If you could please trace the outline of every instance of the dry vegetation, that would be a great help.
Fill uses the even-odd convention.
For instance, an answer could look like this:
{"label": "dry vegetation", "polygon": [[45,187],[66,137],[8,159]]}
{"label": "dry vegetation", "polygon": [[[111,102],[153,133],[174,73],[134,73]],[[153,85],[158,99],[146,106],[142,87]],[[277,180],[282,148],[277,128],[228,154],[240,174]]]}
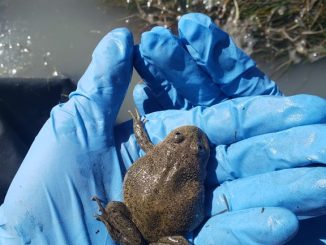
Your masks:
{"label": "dry vegetation", "polygon": [[232,0],[183,0],[179,1],[173,0],[130,0],[129,2],[115,0],[116,2],[127,7],[136,13],[130,16],[140,18],[150,26],[157,25],[161,25],[175,29],[178,18],[182,15],[189,12],[201,12],[210,16],[218,25],[231,34],[240,47],[245,50],[248,54],[253,55],[259,53],[268,57],[279,58],[283,61],[277,69],[283,68],[293,64],[306,61],[310,62],[314,62],[326,56],[326,0]]}

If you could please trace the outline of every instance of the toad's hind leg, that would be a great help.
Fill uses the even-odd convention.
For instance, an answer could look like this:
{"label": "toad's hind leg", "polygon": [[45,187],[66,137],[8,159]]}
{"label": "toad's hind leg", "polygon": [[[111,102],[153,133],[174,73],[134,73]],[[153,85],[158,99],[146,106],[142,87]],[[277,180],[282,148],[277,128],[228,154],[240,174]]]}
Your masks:
{"label": "toad's hind leg", "polygon": [[151,243],[148,245],[190,245],[190,243],[182,236],[169,236],[161,238],[156,242]]}
{"label": "toad's hind leg", "polygon": [[145,121],[142,121],[140,116],[137,110],[135,110],[135,114],[134,114],[130,111],[128,111],[131,115],[133,119],[133,130],[137,141],[140,146],[145,152],[149,152],[154,146],[150,140],[148,135],[144,127],[143,123],[145,123]]}
{"label": "toad's hind leg", "polygon": [[120,244],[125,245],[144,245],[146,244],[141,233],[139,231],[134,223],[132,222],[129,210],[124,203],[115,201],[109,202],[106,208],[103,207],[100,200],[96,197],[93,197],[93,200],[97,202],[99,209],[102,214],[98,214],[95,216],[97,220],[102,221],[105,225],[108,231],[111,236],[111,238]]}

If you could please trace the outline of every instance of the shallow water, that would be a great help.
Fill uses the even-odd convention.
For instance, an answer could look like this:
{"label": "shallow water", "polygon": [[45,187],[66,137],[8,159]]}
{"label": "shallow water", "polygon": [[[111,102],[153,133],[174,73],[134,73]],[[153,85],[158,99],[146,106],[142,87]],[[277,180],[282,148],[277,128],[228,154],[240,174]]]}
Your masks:
{"label": "shallow water", "polygon": [[261,69],[267,73],[267,74],[271,74],[271,78],[277,83],[285,95],[292,95],[301,93],[317,95],[326,98],[326,57],[314,63],[305,63],[295,65],[291,67],[285,71],[281,71],[274,74],[271,70],[270,65],[266,64],[261,64]]}
{"label": "shallow water", "polygon": [[[100,39],[108,32],[114,28],[124,26],[132,29],[135,34],[139,28],[129,25],[135,21],[127,23],[125,17],[129,15],[126,9],[114,7],[109,7],[99,0],[0,0],[0,76],[33,77],[48,77],[62,75],[67,76],[77,82],[90,61],[92,51]],[[326,85],[325,81],[326,73],[326,60],[313,64],[299,65],[288,70],[284,76],[273,76],[286,95],[300,93],[310,93],[326,97]],[[134,76],[132,85],[128,92],[127,96],[118,118],[119,123],[129,118],[127,110],[133,108],[131,93],[133,85],[139,80],[139,76]],[[269,65],[263,65],[263,70],[269,72]]]}
{"label": "shallow water", "polygon": [[[125,8],[109,7],[100,0],[30,0],[26,1],[22,0],[0,0],[0,76],[5,77],[47,77],[64,75],[77,82],[90,62],[92,52],[101,38],[108,32],[116,27],[120,27],[125,26],[132,29],[134,28],[127,23],[125,18],[129,13]],[[129,93],[119,116],[119,121],[124,121],[130,116],[125,112],[133,107],[130,93]],[[137,81],[140,79],[136,76],[133,80]]]}
{"label": "shallow water", "polygon": [[10,75],[36,77],[40,77],[56,75],[55,71],[59,74],[68,76],[74,79],[78,79],[81,73],[88,65],[92,51],[101,37],[114,28],[118,26],[126,26],[125,22],[122,18],[128,14],[126,10],[121,8],[108,8],[98,0],[30,0],[26,1],[22,0],[0,0],[1,32],[2,36],[1,39],[3,53],[1,57],[3,68],[0,72],[1,76]]}

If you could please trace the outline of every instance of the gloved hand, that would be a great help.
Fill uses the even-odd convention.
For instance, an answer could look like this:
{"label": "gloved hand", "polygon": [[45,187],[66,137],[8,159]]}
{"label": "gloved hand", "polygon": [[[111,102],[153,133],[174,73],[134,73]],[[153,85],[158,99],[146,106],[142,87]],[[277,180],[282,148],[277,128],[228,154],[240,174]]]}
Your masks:
{"label": "gloved hand", "polygon": [[99,210],[91,198],[94,194],[105,200],[122,200],[121,192],[123,176],[127,167],[120,160],[115,146],[114,129],[115,120],[129,84],[133,68],[133,37],[127,29],[116,29],[105,36],[95,49],[91,63],[80,80],[76,91],[71,94],[68,102],[54,107],[49,118],[37,136],[15,177],[9,189],[4,202],[0,208],[0,244],[113,244],[104,225],[97,221],[93,216]]}
{"label": "gloved hand", "polygon": [[[92,62],[79,83],[77,91],[72,93],[68,102],[54,108],[50,118],[41,130],[24,161],[9,190],[4,203],[0,209],[0,244],[17,244],[21,243],[42,244],[52,243],[61,244],[113,244],[104,225],[94,219],[93,214],[98,211],[96,204],[89,200],[95,194],[105,201],[121,200],[122,177],[129,166],[141,153],[132,134],[130,122],[116,127],[113,125],[131,76],[133,47],[131,34],[123,29],[118,29],[107,35],[100,43],[94,52]],[[268,97],[262,101],[259,97],[248,100],[230,101],[204,109],[199,107],[186,111],[166,111],[153,113],[147,116],[146,127],[154,143],[165,137],[168,132],[182,124],[196,124],[204,129],[213,143],[218,145],[224,142],[232,142],[235,127],[240,139],[297,126],[323,122],[325,118],[321,110],[325,105],[325,101],[315,97],[299,97],[289,98]],[[285,195],[278,197],[269,196],[263,205],[256,199],[252,199],[252,205],[247,204],[238,208],[230,198],[232,188],[224,192],[232,211],[225,214],[213,216],[218,209],[224,209],[225,202],[219,200],[219,189],[215,189],[216,175],[208,178],[208,184],[211,188],[211,200],[218,198],[206,214],[211,217],[194,242],[202,244],[220,234],[221,241],[233,243],[235,238],[247,242],[281,243],[291,237],[297,228],[296,217],[288,210],[281,208],[268,208],[277,200],[282,201],[283,208],[297,202]],[[300,189],[299,203],[302,213],[317,210],[323,200],[316,196],[326,189],[320,184],[320,188]],[[305,178],[316,183],[324,178],[308,170]],[[239,217],[246,221],[248,217],[255,217],[256,221],[240,226],[231,223],[239,221]],[[257,180],[253,179],[248,194],[259,187],[261,191],[265,191],[268,185],[256,186]],[[263,115],[269,113],[273,120],[281,119],[279,123],[269,122],[262,125]],[[268,104],[260,117],[257,108],[264,101]],[[275,102],[284,110],[278,111],[270,104]],[[308,206],[301,202],[302,198],[309,198]],[[212,156],[211,165],[215,172],[214,164],[216,162]],[[242,109],[241,104],[247,106],[246,114]],[[291,191],[300,187],[293,185]],[[212,229],[214,233],[205,235]],[[201,114],[202,120],[195,117]],[[249,117],[254,112],[255,118]],[[313,110],[320,112],[317,116]],[[233,126],[225,124],[232,122]],[[261,206],[267,207],[262,211]],[[241,120],[241,125],[236,125]]]}
{"label": "gloved hand", "polygon": [[[167,129],[176,125],[193,123],[202,127],[216,146],[214,155],[209,164],[207,187],[210,191],[209,202],[212,206],[208,213],[208,220],[195,239],[196,244],[277,244],[285,241],[272,232],[275,224],[286,224],[288,235],[297,229],[297,221],[289,214],[278,214],[284,210],[267,208],[257,209],[257,207],[284,207],[301,218],[305,216],[319,216],[326,213],[326,168],[313,166],[315,163],[321,166],[326,163],[326,127],[325,100],[314,96],[302,95],[287,97],[271,97],[267,96],[243,97],[253,95],[282,95],[273,81],[256,68],[255,63],[236,46],[227,34],[220,30],[207,16],[200,14],[189,14],[182,17],[179,23],[179,37],[174,36],[166,29],[157,26],[149,32],[143,34],[139,48],[135,50],[136,56],[136,68],[146,83],[136,85],[134,92],[135,103],[142,114],[169,109],[180,109],[189,111],[167,111],[168,115],[154,113],[148,116],[147,130],[154,136],[152,121],[154,126],[162,120]],[[326,224],[325,215],[324,218],[312,219],[310,223],[315,225],[309,228],[309,221],[304,221],[304,229],[300,228],[299,241],[293,243],[316,244],[326,238],[326,232],[321,230]],[[220,215],[215,215],[227,208],[223,195],[225,195],[231,212]],[[267,209],[269,214],[260,219]],[[157,135],[163,129],[157,128]],[[257,232],[258,226],[261,231]]]}

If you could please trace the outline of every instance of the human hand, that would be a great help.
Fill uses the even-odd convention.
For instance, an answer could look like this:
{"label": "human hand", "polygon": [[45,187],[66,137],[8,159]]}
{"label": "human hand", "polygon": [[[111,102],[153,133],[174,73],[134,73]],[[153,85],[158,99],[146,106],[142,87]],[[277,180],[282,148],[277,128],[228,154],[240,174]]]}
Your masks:
{"label": "human hand", "polygon": [[179,22],[179,37],[174,36],[169,30],[162,27],[155,27],[149,32],[142,33],[141,44],[135,50],[135,66],[145,83],[137,84],[134,90],[135,102],[139,111],[144,114],[159,110],[174,109],[187,109],[197,106],[210,106],[229,99],[240,97],[258,95],[282,95],[276,84],[257,68],[255,62],[238,48],[228,34],[219,29],[208,17],[202,14],[189,14],[183,16]]}
{"label": "human hand", "polygon": [[[166,29],[158,27],[142,35],[141,43],[136,53],[136,67],[146,84],[138,84],[134,91],[135,102],[140,112],[146,113],[168,109],[181,109],[189,111],[177,112],[168,111],[166,115],[154,113],[147,116],[146,128],[159,142],[162,129],[154,130],[162,119],[166,129],[189,123],[199,126],[207,133],[212,143],[216,145],[214,158],[210,163],[207,187],[210,191],[210,200],[212,207],[208,208],[208,220],[195,239],[199,244],[207,244],[213,241],[222,241],[226,244],[244,242],[250,244],[256,243],[279,244],[292,237],[297,229],[297,221],[289,213],[279,215],[283,210],[273,209],[267,216],[261,216],[267,209],[257,209],[257,207],[283,207],[299,216],[316,216],[325,214],[325,167],[311,167],[312,164],[326,164],[325,139],[325,100],[314,96],[304,95],[289,97],[269,97],[263,96],[239,98],[216,104],[222,101],[238,97],[264,94],[281,95],[275,84],[255,67],[254,62],[234,45],[227,35],[214,26],[208,17],[198,14],[190,14],[182,17],[179,23],[179,37],[175,37]],[[275,223],[286,224],[283,236],[270,231]],[[220,215],[215,215],[227,208],[223,196],[227,198],[231,212]],[[221,187],[215,188],[220,183]]]}
{"label": "human hand", "polygon": [[[133,135],[130,122],[114,128],[114,121],[130,80],[132,65],[133,44],[131,34],[124,29],[118,29],[108,34],[100,43],[94,52],[92,61],[86,72],[79,82],[77,91],[72,93],[68,102],[57,106],[52,110],[50,118],[39,133],[34,142],[12,183],[3,204],[0,208],[0,244],[45,244],[54,242],[60,244],[114,244],[103,224],[95,220],[93,215],[97,210],[97,205],[89,199],[94,195],[100,196],[103,201],[122,200],[122,182],[126,169],[139,157],[141,153]],[[171,121],[149,120],[148,124],[153,130],[148,131],[155,143],[166,135],[167,131],[171,130],[178,125],[178,120],[183,119],[182,114]],[[283,227],[276,224],[275,229],[280,236],[287,237],[290,231],[284,232]],[[168,111],[161,115],[156,113],[156,119],[164,118],[169,115]],[[277,214],[289,215],[287,211],[279,210]],[[186,123],[192,123],[188,113]],[[263,215],[269,214],[268,209]]]}
{"label": "human hand", "polygon": [[[113,243],[104,226],[93,218],[93,213],[97,210],[96,204],[90,201],[90,197],[95,194],[105,201],[122,199],[121,192],[123,174],[132,162],[139,157],[140,151],[131,132],[130,122],[113,128],[114,120],[129,81],[131,74],[132,39],[130,33],[124,30],[117,30],[106,36],[95,50],[91,64],[79,83],[77,91],[71,95],[70,101],[53,109],[51,117],[37,137],[14,180],[11,186],[4,203],[0,209],[0,241],[5,244],[18,243],[33,243],[40,244],[49,243],[54,240],[58,243],[86,244]],[[194,123],[193,113],[177,115],[171,111],[173,120],[158,120],[169,115],[169,111],[160,114],[149,114],[147,126],[152,140],[156,143],[175,127],[183,123],[189,124]],[[277,223],[273,226],[274,230],[273,242],[282,241],[293,233],[293,215],[287,211],[282,209],[273,210],[272,214],[266,209],[263,213],[273,221],[280,215],[285,218],[282,224]],[[324,102],[312,99],[298,110],[317,105],[324,106]],[[303,121],[294,122],[293,126],[301,123],[320,120],[307,114]],[[217,115],[211,114],[213,121]],[[194,109],[200,112],[200,108]]]}
{"label": "human hand", "polygon": [[0,208],[0,244],[114,244],[104,226],[92,216],[97,212],[97,205],[91,201],[91,195],[97,195],[104,200],[122,200],[121,192],[123,176],[125,171],[123,163],[120,164],[115,146],[114,131],[115,120],[129,84],[132,72],[133,48],[133,39],[131,33],[125,29],[116,29],[104,37],[94,51],[92,61],[87,70],[79,82],[77,90],[71,94],[68,102],[54,107],[49,118],[36,138],[13,181],[9,189],[4,202]]}

